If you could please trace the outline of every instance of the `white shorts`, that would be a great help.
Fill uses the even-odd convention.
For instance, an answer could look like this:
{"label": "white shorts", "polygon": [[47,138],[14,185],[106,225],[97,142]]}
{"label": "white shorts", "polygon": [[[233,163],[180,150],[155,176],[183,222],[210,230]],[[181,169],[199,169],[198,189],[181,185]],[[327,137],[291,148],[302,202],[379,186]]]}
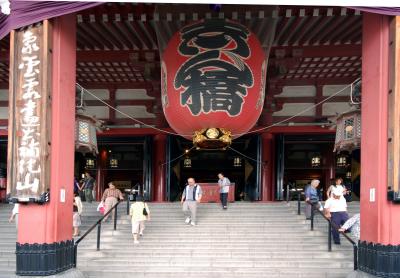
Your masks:
{"label": "white shorts", "polygon": [[132,222],[132,234],[138,234],[139,232],[143,232],[145,225],[144,227],[144,222],[146,221],[136,221]]}

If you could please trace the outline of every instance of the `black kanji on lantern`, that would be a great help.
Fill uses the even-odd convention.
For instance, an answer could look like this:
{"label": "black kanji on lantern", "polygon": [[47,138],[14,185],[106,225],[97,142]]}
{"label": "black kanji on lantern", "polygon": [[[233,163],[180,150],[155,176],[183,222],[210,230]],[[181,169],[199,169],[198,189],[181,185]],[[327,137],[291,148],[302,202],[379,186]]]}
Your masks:
{"label": "black kanji on lantern", "polygon": [[208,113],[211,111],[225,111],[231,116],[239,115],[241,111],[244,98],[247,94],[247,88],[253,86],[253,76],[249,67],[243,60],[251,55],[247,40],[250,33],[245,27],[239,24],[221,19],[213,19],[204,21],[186,27],[181,30],[181,42],[179,46],[179,51],[181,55],[190,56],[189,60],[182,64],[175,77],[175,88],[184,88],[180,101],[182,106],[187,106],[193,115],[197,115],[201,113]]}

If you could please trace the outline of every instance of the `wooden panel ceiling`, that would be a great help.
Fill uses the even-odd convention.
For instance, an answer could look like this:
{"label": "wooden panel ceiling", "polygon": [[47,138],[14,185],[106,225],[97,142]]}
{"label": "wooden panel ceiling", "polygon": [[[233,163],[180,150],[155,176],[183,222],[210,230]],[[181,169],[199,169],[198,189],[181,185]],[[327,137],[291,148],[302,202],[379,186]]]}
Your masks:
{"label": "wooden panel ceiling", "polygon": [[[80,50],[86,53],[80,57],[91,57],[92,62],[105,59],[104,51],[109,51],[115,60],[119,62],[124,59],[136,65],[132,71],[141,71],[145,80],[150,81],[159,79],[159,51],[163,49],[172,35],[184,25],[202,18],[228,18],[240,22],[256,33],[265,48],[272,46],[275,53],[271,53],[269,67],[269,80],[303,80],[307,82],[311,79],[326,78],[353,78],[360,75],[361,67],[361,47],[354,47],[361,44],[362,22],[360,12],[350,9],[338,7],[256,6],[223,5],[219,12],[212,11],[208,5],[158,4],[109,3],[77,15],[78,31],[78,62]],[[128,75],[123,69],[115,72],[121,76],[114,76],[117,82],[137,82],[138,80],[129,77],[137,76],[136,72]],[[270,25],[274,25],[272,40],[267,40],[266,33]],[[96,57],[85,54],[91,51],[93,53],[102,53]],[[152,55],[150,59],[145,55],[152,51]],[[349,55],[347,48],[355,50]],[[335,57],[329,54],[335,52]],[[103,78],[108,82],[112,80]]]}
{"label": "wooden panel ceiling", "polygon": [[[265,48],[272,47],[269,64],[268,81],[270,88],[272,83],[297,84],[306,84],[338,79],[336,83],[342,81],[353,80],[361,74],[361,54],[362,14],[351,9],[336,7],[263,6],[247,5],[223,5],[219,12],[212,11],[208,5],[107,3],[100,6],[80,12],[76,15],[77,25],[77,81],[88,87],[96,87],[147,88],[159,91],[160,56],[159,51],[179,28],[195,20],[214,17],[233,19],[244,24],[257,35]],[[0,41],[0,87],[8,88],[8,37]],[[274,26],[272,39],[268,40],[266,35],[272,23]]]}

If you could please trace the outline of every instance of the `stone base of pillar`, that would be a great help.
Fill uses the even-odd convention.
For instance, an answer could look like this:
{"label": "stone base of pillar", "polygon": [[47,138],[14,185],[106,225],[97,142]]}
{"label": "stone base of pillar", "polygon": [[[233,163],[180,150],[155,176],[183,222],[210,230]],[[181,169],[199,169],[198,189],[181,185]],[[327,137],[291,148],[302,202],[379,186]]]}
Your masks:
{"label": "stone base of pillar", "polygon": [[[362,272],[364,272],[375,276],[372,277],[400,277],[400,245],[387,245],[365,242],[367,241],[360,241],[358,247],[358,269]],[[355,276],[358,277],[371,277],[369,276]]]}
{"label": "stone base of pillar", "polygon": [[47,244],[49,243],[21,244],[16,242],[16,274],[22,276],[49,276],[64,272],[74,267],[75,263],[75,255],[74,240],[68,240],[66,241],[58,242]]}
{"label": "stone base of pillar", "polygon": [[353,272],[346,276],[346,278],[376,278],[376,276],[360,271],[353,271]]}
{"label": "stone base of pillar", "polygon": [[[61,273],[55,274],[56,275],[44,276],[47,278],[85,278],[86,276],[79,270],[75,268],[71,268],[73,269],[70,269]],[[28,277],[34,278],[43,278],[43,276],[30,276]],[[26,277],[28,276],[22,276],[16,275],[15,278],[21,278]]]}

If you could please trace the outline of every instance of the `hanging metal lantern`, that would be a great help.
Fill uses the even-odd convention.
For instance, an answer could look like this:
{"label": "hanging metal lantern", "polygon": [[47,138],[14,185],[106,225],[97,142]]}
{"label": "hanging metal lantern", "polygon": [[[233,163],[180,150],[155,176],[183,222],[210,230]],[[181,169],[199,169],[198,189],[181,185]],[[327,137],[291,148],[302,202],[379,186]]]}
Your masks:
{"label": "hanging metal lantern", "polygon": [[340,154],[337,158],[337,159],[336,163],[337,167],[347,167],[348,163],[348,156],[345,154]]}
{"label": "hanging metal lantern", "polygon": [[95,167],[95,160],[92,158],[87,158],[86,161],[86,168],[91,169]]}
{"label": "hanging metal lantern", "polygon": [[242,161],[240,157],[234,157],[233,166],[236,167],[241,167],[242,165]]}
{"label": "hanging metal lantern", "polygon": [[349,112],[344,113],[337,118],[337,122],[336,135],[335,143],[334,152],[351,151],[355,149],[359,149],[361,144],[361,114],[360,110],[354,110]]}
{"label": "hanging metal lantern", "polygon": [[96,126],[98,121],[94,118],[90,116],[86,115],[81,112],[77,112],[76,116],[76,120],[75,127],[76,125],[75,136],[75,148],[77,152],[86,153],[91,153],[97,156],[98,152],[97,141],[96,130]]}
{"label": "hanging metal lantern", "polygon": [[183,167],[186,168],[191,168],[192,164],[191,166],[191,162],[192,162],[190,158],[185,158],[183,163]]}
{"label": "hanging metal lantern", "polygon": [[321,157],[317,155],[316,155],[312,157],[311,162],[311,166],[314,167],[320,167],[321,165]]}
{"label": "hanging metal lantern", "polygon": [[349,179],[353,178],[352,177],[352,172],[350,171],[349,170],[346,174],[346,178]]}

